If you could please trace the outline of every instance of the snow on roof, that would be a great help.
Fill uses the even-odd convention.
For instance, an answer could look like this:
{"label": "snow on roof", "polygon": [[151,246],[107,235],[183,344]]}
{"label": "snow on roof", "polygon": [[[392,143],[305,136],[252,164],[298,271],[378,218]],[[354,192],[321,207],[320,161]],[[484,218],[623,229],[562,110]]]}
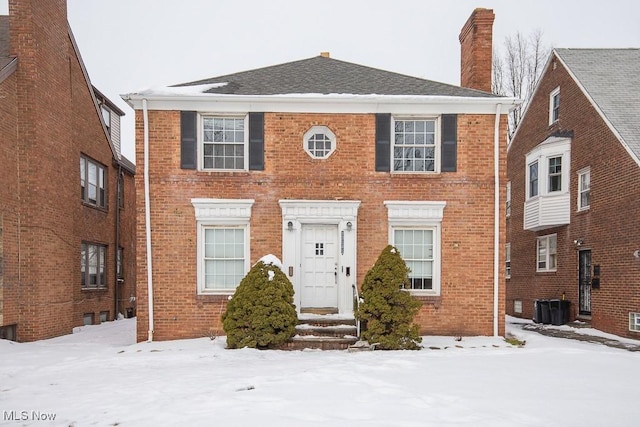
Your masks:
{"label": "snow on roof", "polygon": [[205,96],[212,95],[205,92],[211,89],[223,87],[227,85],[227,82],[221,82],[217,83],[213,83],[196,85],[182,86],[161,86],[149,88],[139,92],[140,95],[171,96],[180,96],[201,95]]}

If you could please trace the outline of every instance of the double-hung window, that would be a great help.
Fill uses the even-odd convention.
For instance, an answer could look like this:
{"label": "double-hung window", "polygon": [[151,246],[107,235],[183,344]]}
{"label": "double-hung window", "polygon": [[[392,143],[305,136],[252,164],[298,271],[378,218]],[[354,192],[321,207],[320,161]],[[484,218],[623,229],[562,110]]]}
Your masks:
{"label": "double-hung window", "polygon": [[549,193],[561,191],[562,189],[562,156],[556,156],[548,159],[549,172],[548,179],[548,191]]}
{"label": "double-hung window", "polygon": [[511,244],[507,243],[505,247],[505,275],[507,279],[511,277]]}
{"label": "double-hung window", "polygon": [[244,199],[192,199],[191,202],[195,209],[197,228],[197,278],[199,294],[232,294],[249,270],[249,225],[251,210],[254,200]]}
{"label": "double-hung window", "polygon": [[83,242],[81,245],[81,284],[83,289],[89,289],[106,288],[106,246],[98,244]]}
{"label": "double-hung window", "polygon": [[590,205],[590,168],[586,168],[578,172],[578,210],[585,210],[589,209]]}
{"label": "double-hung window", "polygon": [[106,189],[106,168],[102,165],[86,157],[81,156],[80,161],[81,191],[81,198],[84,202],[98,207],[105,208],[107,204]]}
{"label": "double-hung window", "polygon": [[388,210],[389,232],[389,241],[398,251],[410,270],[409,275],[411,292],[417,295],[434,296],[440,295],[441,247],[441,224],[446,203],[438,201],[384,201]]}
{"label": "double-hung window", "polygon": [[437,133],[437,119],[403,119],[399,118],[394,120],[393,145],[393,172],[438,172],[439,164],[439,151],[437,142],[439,137]]}
{"label": "double-hung window", "polygon": [[551,235],[543,236],[537,238],[537,272],[556,271],[557,267],[557,237],[556,233]]}
{"label": "double-hung window", "polygon": [[243,278],[245,274],[246,253],[245,252],[245,227],[205,227],[203,231],[204,277],[203,290],[207,291],[212,290],[234,290]]}
{"label": "double-hung window", "polygon": [[559,120],[560,95],[560,87],[555,88],[550,94],[549,101],[549,125],[553,124]]}
{"label": "double-hung window", "polygon": [[433,269],[435,241],[434,239],[435,231],[433,228],[394,228],[393,233],[393,244],[399,251],[401,256],[410,270],[409,277],[411,285],[409,289],[416,290],[433,290],[434,268]]}
{"label": "double-hung window", "polygon": [[202,116],[202,168],[205,170],[244,170],[248,167],[246,161],[248,154],[246,116],[240,117],[212,116]]}
{"label": "double-hung window", "polygon": [[528,177],[528,198],[536,197],[538,194],[538,162],[537,160],[529,164],[528,169],[529,172]]}
{"label": "double-hung window", "polygon": [[506,207],[505,214],[507,218],[510,217],[511,213],[511,181],[508,181],[506,187]]}

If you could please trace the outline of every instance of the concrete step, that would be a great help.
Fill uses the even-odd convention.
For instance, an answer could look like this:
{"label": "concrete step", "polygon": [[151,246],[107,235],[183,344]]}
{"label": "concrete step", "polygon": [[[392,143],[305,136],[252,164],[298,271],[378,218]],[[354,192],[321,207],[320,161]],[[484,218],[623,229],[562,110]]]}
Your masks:
{"label": "concrete step", "polygon": [[309,349],[332,350],[347,350],[349,346],[354,344],[358,341],[358,337],[333,337],[325,336],[321,337],[315,336],[296,336],[283,345],[282,350],[300,350]]}
{"label": "concrete step", "polygon": [[296,334],[302,336],[327,336],[332,337],[357,336],[357,329],[355,325],[348,325],[344,324],[323,326],[308,324],[300,324],[296,326]]}
{"label": "concrete step", "polygon": [[281,349],[290,350],[316,349],[327,350],[346,350],[352,345],[358,341],[356,322],[353,317],[346,317],[333,314],[322,315],[305,313],[299,316],[299,322],[296,328],[296,335],[281,347]]}

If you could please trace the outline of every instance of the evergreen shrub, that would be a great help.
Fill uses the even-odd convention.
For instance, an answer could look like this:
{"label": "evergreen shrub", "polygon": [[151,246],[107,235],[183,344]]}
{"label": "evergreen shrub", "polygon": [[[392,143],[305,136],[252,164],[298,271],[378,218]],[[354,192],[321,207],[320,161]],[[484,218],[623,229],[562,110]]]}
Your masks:
{"label": "evergreen shrub", "polygon": [[421,348],[420,344],[422,340],[419,334],[419,327],[412,322],[422,304],[408,292],[403,290],[409,287],[410,283],[408,275],[409,270],[397,249],[389,244],[381,253],[375,264],[366,274],[361,291],[361,302],[356,314],[358,318],[365,325],[365,329],[362,333],[362,338],[372,344],[377,343],[376,348],[390,350],[398,350],[405,349],[416,350]]}
{"label": "evergreen shrub", "polygon": [[298,319],[293,299],[294,292],[292,284],[278,266],[271,263],[266,263],[261,260],[257,262],[242,280],[228,304],[226,311],[222,314],[223,327],[227,337],[227,348],[239,348],[248,347],[262,349],[273,348],[283,344],[294,335]]}

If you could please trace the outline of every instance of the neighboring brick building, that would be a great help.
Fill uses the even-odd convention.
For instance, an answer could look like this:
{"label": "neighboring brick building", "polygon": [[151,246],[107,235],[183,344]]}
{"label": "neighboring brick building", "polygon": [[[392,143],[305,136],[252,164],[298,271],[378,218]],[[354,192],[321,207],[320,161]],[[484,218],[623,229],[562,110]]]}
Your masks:
{"label": "neighboring brick building", "polygon": [[640,127],[638,117],[640,113],[640,83],[637,76],[640,65],[640,49],[556,49],[552,53],[525,114],[508,149],[508,174],[511,192],[510,211],[507,224],[510,253],[510,277],[507,281],[507,314],[532,319],[535,299],[565,299],[570,301],[569,317],[590,320],[593,327],[617,335],[640,339]]}
{"label": "neighboring brick building", "polygon": [[[123,112],[93,88],[68,25],[66,1],[9,0],[9,16],[0,16],[0,166],[3,175],[0,190],[0,337],[28,341],[71,333],[73,327],[113,319],[119,312],[124,314],[135,305],[135,210],[134,165],[120,154],[119,120]],[[110,118],[109,124],[101,117]]]}
{"label": "neighboring brick building", "polygon": [[149,172],[136,175],[138,195],[138,339],[171,339],[203,336],[222,332],[220,318],[230,295],[253,263],[266,254],[278,255],[295,289],[295,305],[301,313],[318,309],[353,316],[353,293],[388,242],[396,245],[412,269],[412,293],[424,303],[417,319],[423,333],[466,335],[504,334],[504,209],[504,185],[506,181],[506,112],[515,101],[478,90],[491,88],[491,30],[494,17],[492,10],[476,9],[461,32],[463,76],[467,89],[330,59],[328,52],[314,58],[123,96],[136,111],[136,141],[138,165]]}

